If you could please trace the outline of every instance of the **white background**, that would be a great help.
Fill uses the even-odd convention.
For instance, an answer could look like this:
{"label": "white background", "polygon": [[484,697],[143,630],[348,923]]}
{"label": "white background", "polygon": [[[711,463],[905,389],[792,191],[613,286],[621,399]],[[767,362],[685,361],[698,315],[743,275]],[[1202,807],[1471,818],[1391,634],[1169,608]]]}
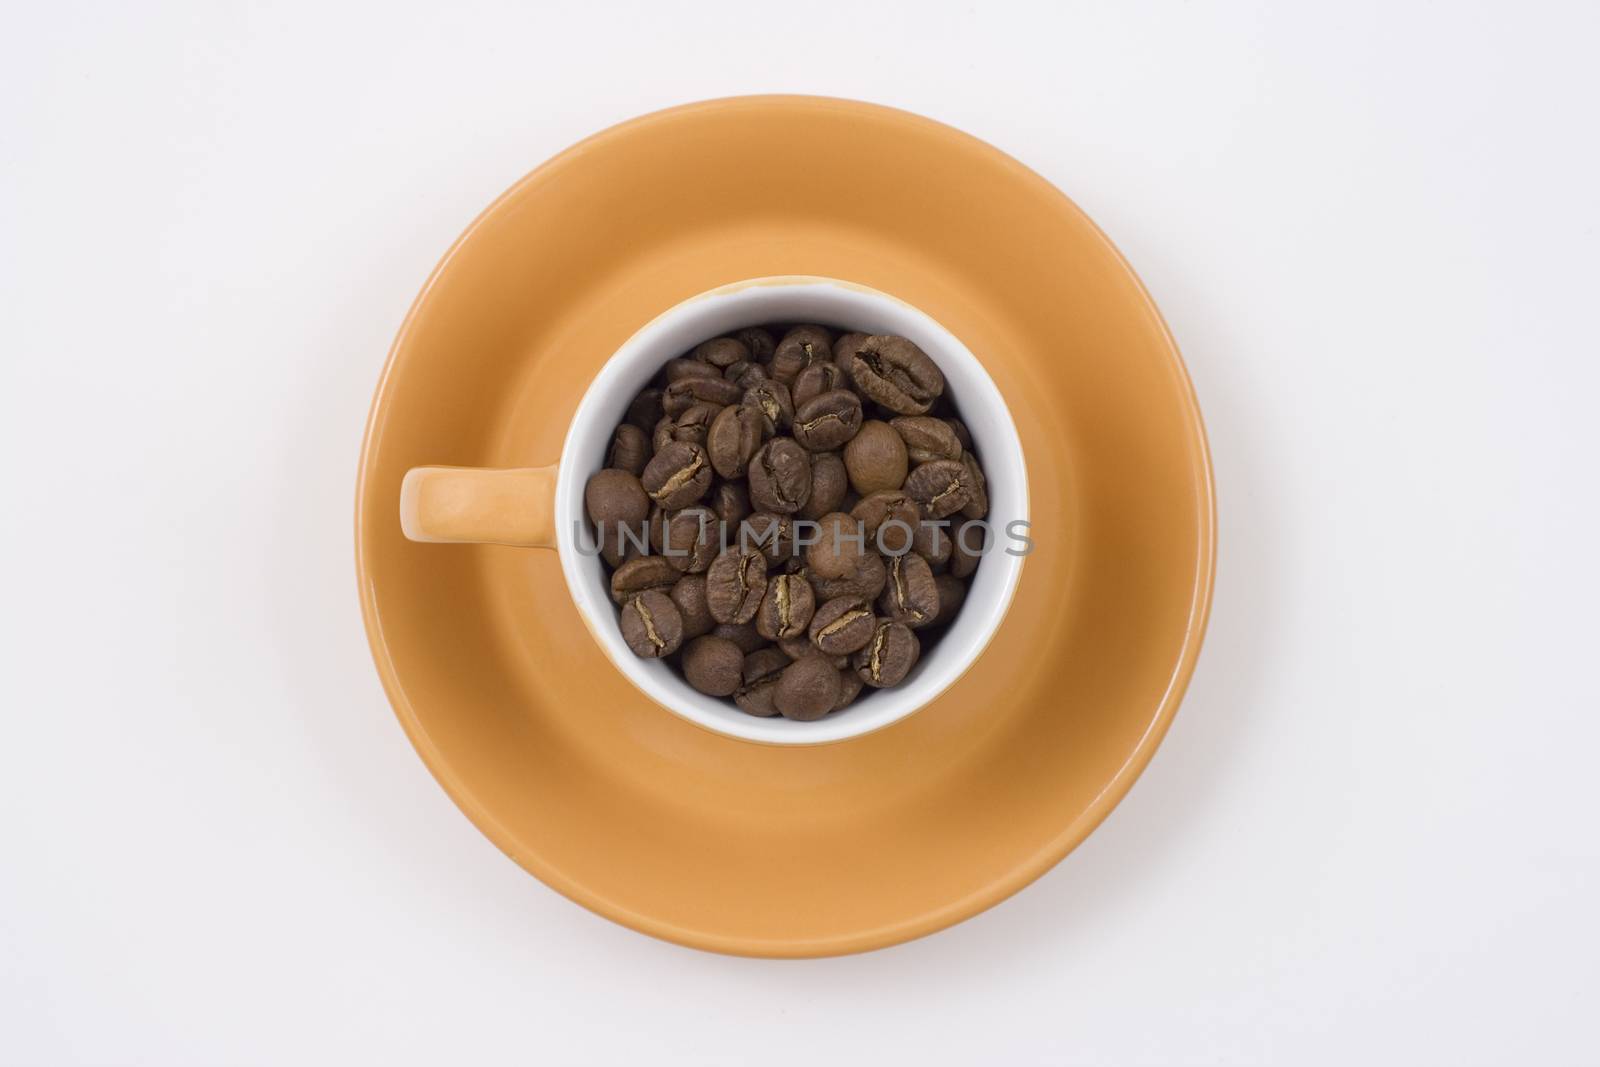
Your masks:
{"label": "white background", "polygon": [[[0,598],[0,1063],[483,1063],[1595,1063],[1600,953],[1596,663],[1600,232],[1595,5],[1392,3],[955,6],[855,3],[84,5],[6,1],[0,50],[0,432],[5,467]],[[474,831],[430,779],[389,712],[364,645],[352,574],[352,492],[363,417],[387,346],[421,281],[467,220],[528,168],[597,128],[668,104],[749,91],[824,91],[922,111],[992,141],[1058,183],[1110,232],[1153,290],[1188,358],[1216,451],[1222,551],[1211,632],[1184,709],[1145,777],[1099,832],[1045,879],[995,910],[924,941],[862,957],[798,963],[726,959],[655,942],[591,916],[529,878]]]}

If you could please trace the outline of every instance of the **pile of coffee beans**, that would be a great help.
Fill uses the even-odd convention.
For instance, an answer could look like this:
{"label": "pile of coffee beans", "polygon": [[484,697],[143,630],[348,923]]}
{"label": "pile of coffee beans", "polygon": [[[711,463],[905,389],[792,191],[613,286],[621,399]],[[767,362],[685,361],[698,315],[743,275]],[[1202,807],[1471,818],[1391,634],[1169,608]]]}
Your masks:
{"label": "pile of coffee beans", "polygon": [[667,660],[700,693],[731,700],[748,714],[814,721],[851,704],[865,689],[897,686],[959,610],[985,547],[986,481],[935,362],[906,337],[833,332],[823,326],[751,327],[706,342],[666,363],[656,380],[633,400],[584,496],[625,640],[637,656]]}

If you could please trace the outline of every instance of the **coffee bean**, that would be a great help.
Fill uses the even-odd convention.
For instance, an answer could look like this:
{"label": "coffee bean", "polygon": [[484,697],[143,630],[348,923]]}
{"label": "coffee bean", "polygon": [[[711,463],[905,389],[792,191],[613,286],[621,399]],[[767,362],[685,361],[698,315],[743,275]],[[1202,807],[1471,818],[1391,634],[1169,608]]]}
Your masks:
{"label": "coffee bean", "polygon": [[709,505],[731,535],[735,535],[739,524],[751,514],[751,508],[746,487],[742,481],[732,481],[719,483],[713,490],[709,499]]}
{"label": "coffee bean", "polygon": [[681,615],[686,640],[709,633],[716,625],[707,605],[705,595],[705,580],[703,575],[691,574],[682,577],[672,587],[669,594]]}
{"label": "coffee bean", "polygon": [[[949,625],[964,600],[983,545],[959,545],[949,524],[984,517],[989,509],[984,475],[937,366],[908,338],[848,332],[837,337],[822,325],[768,325],[705,341],[662,365],[651,386],[636,395],[606,448],[605,467],[585,484],[585,510],[595,524],[625,640],[640,656],[666,659],[699,693],[727,698],[750,714],[810,720],[846,707],[867,687],[887,687],[906,678],[923,647],[911,629]],[[807,548],[798,551],[799,530],[807,530]]]}
{"label": "coffee bean", "polygon": [[743,623],[753,621],[766,588],[766,559],[758,552],[742,552],[735,547],[722,552],[710,566],[707,572],[707,604],[714,618],[721,623]]}
{"label": "coffee bean", "polygon": [[839,367],[841,375],[841,383],[843,387],[854,387],[851,377],[851,366],[855,355],[868,335],[858,332],[848,332],[841,335],[835,340],[832,351],[834,363]]}
{"label": "coffee bean", "polygon": [[742,549],[753,549],[761,552],[771,564],[778,565],[794,556],[796,552],[794,524],[790,515],[779,515],[769,512],[756,512],[748,518],[740,528],[736,537],[731,538],[732,543]]}
{"label": "coffee bean", "polygon": [[656,424],[665,413],[662,404],[662,390],[654,388],[647,388],[638,394],[630,404],[625,417],[625,421],[649,434]]}
{"label": "coffee bean", "polygon": [[643,488],[650,498],[665,508],[676,510],[697,502],[709,490],[713,473],[705,450],[702,446],[687,442],[673,441],[656,453],[647,466],[640,480]]}
{"label": "coffee bean", "polygon": [[787,385],[776,380],[761,379],[747,385],[743,392],[741,403],[760,411],[774,427],[773,432],[786,432],[792,424],[794,407],[791,394]]}
{"label": "coffee bean", "polygon": [[805,633],[815,609],[814,592],[804,577],[793,574],[781,574],[769,579],[755,618],[757,632],[771,640],[793,637]]}
{"label": "coffee bean", "polygon": [[752,358],[751,351],[748,345],[740,339],[729,337],[720,337],[702,343],[693,350],[692,358],[721,369],[740,362],[749,362]]}
{"label": "coffee bean", "polygon": [[866,645],[857,652],[852,662],[856,673],[862,682],[875,688],[883,688],[896,685],[903,681],[920,656],[920,643],[909,628],[897,622],[885,620],[878,623]]}
{"label": "coffee bean", "polygon": [[897,489],[903,484],[908,470],[908,451],[902,436],[894,430],[890,424],[877,420],[867,420],[844,448],[844,461],[851,486],[863,496],[879,491]]}
{"label": "coffee bean", "polygon": [[751,460],[748,473],[750,494],[753,505],[762,510],[782,514],[792,514],[804,506],[809,497],[811,485],[810,460],[805,450],[791,438],[779,437],[762,446]]}
{"label": "coffee bean", "polygon": [[791,391],[793,401],[797,408],[801,407],[808,401],[821,394],[843,388],[843,376],[837,364],[831,361],[813,362],[798,374]]}
{"label": "coffee bean", "polygon": [[920,464],[942,459],[952,460],[959,459],[963,449],[951,426],[943,420],[929,416],[901,416],[890,420],[890,424],[903,440],[911,464]]}
{"label": "coffee bean", "polygon": [[887,582],[887,568],[883,558],[875,551],[868,550],[852,573],[840,579],[824,579],[818,576],[810,576],[814,590],[821,602],[843,596],[873,601],[881,594]]}
{"label": "coffee bean", "polygon": [[952,555],[953,541],[947,525],[941,525],[946,520],[921,520],[914,530],[911,547],[912,552],[925,559],[936,574],[944,568]]}
{"label": "coffee bean", "polygon": [[837,664],[840,668],[840,695],[833,708],[832,712],[838,712],[849,706],[859,695],[863,691],[864,685],[859,676],[854,670],[846,669],[847,664]]}
{"label": "coffee bean", "polygon": [[681,663],[685,678],[693,688],[708,695],[724,697],[733,695],[742,683],[744,655],[734,642],[712,636],[694,638],[685,648]]}
{"label": "coffee bean", "polygon": [[710,460],[717,474],[726,479],[739,479],[745,476],[751,458],[770,434],[772,424],[758,409],[740,404],[723,408],[711,426],[706,442]]}
{"label": "coffee bean", "polygon": [[753,622],[739,624],[717,624],[712,631],[712,635],[729,640],[740,647],[745,655],[770,646],[768,641],[757,632]]}
{"label": "coffee bean", "polygon": [[914,629],[932,623],[939,614],[938,589],[927,562],[920,555],[910,554],[894,557],[888,561],[888,580],[884,591],[878,602],[880,614],[884,617]]}
{"label": "coffee bean", "polygon": [[625,470],[636,477],[642,473],[653,452],[649,438],[640,428],[624,422],[616,428],[606,454],[605,467]]}
{"label": "coffee bean", "polygon": [[610,589],[613,601],[620,605],[646,591],[665,591],[671,589],[682,575],[668,560],[660,556],[644,556],[622,563],[611,576]]}
{"label": "coffee bean", "polygon": [[957,578],[967,578],[976,570],[987,545],[988,528],[984,523],[972,521],[958,524],[951,534],[952,548],[950,559],[950,573]]}
{"label": "coffee bean", "polygon": [[818,607],[813,615],[808,631],[811,642],[820,651],[828,655],[847,654],[862,648],[871,639],[877,622],[870,604],[865,600],[846,596],[827,601]]}
{"label": "coffee bean", "polygon": [[895,489],[875,492],[864,497],[851,511],[851,516],[861,521],[868,537],[868,547],[890,555],[901,554],[910,550],[916,528],[922,519],[922,510],[919,504],[903,490]]}
{"label": "coffee bean", "polygon": [[683,640],[683,626],[681,616],[675,604],[665,593],[653,590],[634,596],[622,606],[621,628],[624,639],[634,653],[643,658],[660,658],[676,652]]}
{"label": "coffee bean", "polygon": [[918,415],[926,413],[944,390],[944,379],[937,366],[917,345],[905,338],[887,335],[874,335],[861,342],[853,358],[850,373],[856,389],[864,396],[899,414]]}
{"label": "coffee bean", "polygon": [[812,453],[811,460],[811,492],[806,504],[799,513],[800,517],[815,520],[830,512],[842,510],[841,505],[848,490],[848,478],[843,461],[837,452]]}
{"label": "coffee bean", "polygon": [[755,361],[764,363],[770,361],[773,357],[777,341],[770,332],[757,326],[738,330],[733,337],[745,344],[750,354],[749,358]]}
{"label": "coffee bean", "polygon": [[840,695],[840,672],[820,657],[805,657],[790,664],[781,674],[774,695],[774,705],[784,717],[799,721],[813,721],[822,717],[832,710]]}
{"label": "coffee bean", "polygon": [[981,519],[988,515],[989,503],[986,488],[986,479],[975,459],[970,453],[965,453],[961,461],[965,469],[969,495],[961,510],[964,517],[971,519]]}
{"label": "coffee bean", "polygon": [[620,522],[638,524],[648,516],[649,500],[639,478],[627,470],[606,467],[591,476],[585,486],[585,507],[590,521],[609,525]]}
{"label": "coffee bean", "polygon": [[776,689],[783,671],[792,663],[780,650],[769,647],[752,652],[745,657],[741,673],[741,683],[734,695],[735,703],[743,710],[750,714],[762,717],[769,717],[779,714],[775,702]]}
{"label": "coffee bean", "polygon": [[668,361],[663,371],[669,384],[689,378],[713,378],[722,376],[720,369],[700,360],[679,357]]}
{"label": "coffee bean", "polygon": [[837,669],[844,670],[849,664],[849,654],[843,654],[830,656],[823,653],[812,644],[807,633],[782,639],[777,642],[777,647],[781,650],[793,661],[809,656],[821,656]]}
{"label": "coffee bean", "polygon": [[771,372],[775,379],[786,384],[793,384],[799,373],[814,363],[832,358],[832,336],[825,328],[813,325],[801,325],[790,329],[776,347],[772,361]]}
{"label": "coffee bean", "polygon": [[830,513],[819,520],[818,539],[806,548],[806,558],[808,569],[819,577],[825,579],[838,579],[853,573],[866,552],[866,536],[861,521],[844,513]]}
{"label": "coffee bean", "polygon": [[936,519],[946,517],[963,508],[971,498],[970,475],[967,469],[959,460],[937,460],[916,466],[908,475],[904,488],[907,495],[917,502],[925,516]]}
{"label": "coffee bean", "polygon": [[676,570],[688,573],[702,573],[707,570],[719,552],[720,524],[711,509],[697,505],[675,512],[667,523],[662,554]]}
{"label": "coffee bean", "polygon": [[933,622],[942,625],[952,621],[964,602],[967,594],[967,584],[956,577],[947,574],[938,576],[934,579],[938,594],[939,611]]}
{"label": "coffee bean", "polygon": [[849,390],[834,390],[815,397],[796,408],[793,424],[794,439],[805,448],[814,452],[828,451],[842,447],[856,434],[862,424],[863,414],[860,398]]}
{"label": "coffee bean", "polygon": [[665,413],[675,417],[697,403],[707,403],[719,407],[738,402],[742,397],[744,390],[734,383],[716,375],[709,377],[688,378],[672,382],[663,391],[662,403]]}

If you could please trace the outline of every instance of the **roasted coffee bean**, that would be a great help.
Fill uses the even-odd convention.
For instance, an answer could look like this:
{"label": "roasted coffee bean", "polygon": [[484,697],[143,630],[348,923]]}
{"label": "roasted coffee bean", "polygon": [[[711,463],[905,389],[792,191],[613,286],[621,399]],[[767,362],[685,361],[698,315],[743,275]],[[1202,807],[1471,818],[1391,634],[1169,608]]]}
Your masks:
{"label": "roasted coffee bean", "polygon": [[853,387],[851,376],[851,366],[855,355],[868,335],[858,332],[848,332],[841,335],[835,340],[832,351],[835,365],[839,367],[841,374],[842,387]]}
{"label": "roasted coffee bean", "polygon": [[989,502],[987,494],[986,478],[976,460],[970,453],[965,453],[961,461],[966,471],[968,490],[969,495],[961,510],[964,517],[971,519],[980,519],[986,517],[989,509]]}
{"label": "roasted coffee bean", "polygon": [[887,620],[879,621],[868,643],[856,653],[852,662],[856,672],[862,682],[875,688],[883,688],[896,685],[903,681],[920,656],[920,643],[910,629],[902,624]]}
{"label": "roasted coffee bean", "polygon": [[738,645],[744,653],[748,654],[769,646],[769,642],[757,632],[753,622],[739,624],[717,624],[712,631],[713,636],[722,637]]}
{"label": "roasted coffee bean", "polygon": [[741,673],[741,683],[734,695],[736,705],[751,715],[770,717],[779,714],[775,702],[776,689],[783,671],[792,663],[779,649],[768,647],[750,653],[745,657]]}
{"label": "roasted coffee bean", "polygon": [[697,403],[707,403],[720,407],[740,401],[744,392],[736,383],[730,382],[718,375],[707,377],[688,378],[672,382],[663,391],[662,403],[665,413],[675,417]]}
{"label": "roasted coffee bean", "polygon": [[836,363],[829,361],[813,363],[798,374],[791,391],[793,401],[797,408],[802,407],[809,400],[824,393],[843,388],[843,377]]}
{"label": "roasted coffee bean", "polygon": [[813,453],[841,448],[854,437],[862,424],[863,413],[860,398],[854,393],[847,390],[834,390],[815,397],[796,408],[793,424],[794,440]]}
{"label": "roasted coffee bean", "polygon": [[625,417],[625,421],[647,433],[651,433],[656,424],[665,413],[662,402],[662,390],[654,388],[647,388],[637,395],[630,404]]}
{"label": "roasted coffee bean", "polygon": [[953,549],[953,543],[947,520],[933,520],[923,519],[914,530],[911,547],[913,553],[924,559],[936,573],[943,569],[950,559]]}
{"label": "roasted coffee bean", "polygon": [[793,637],[781,639],[776,644],[792,661],[809,656],[821,656],[837,669],[844,670],[849,664],[849,654],[843,654],[830,656],[823,653],[812,644],[808,634],[802,634]]}
{"label": "roasted coffee bean", "polygon": [[864,396],[899,414],[918,415],[926,413],[944,390],[944,378],[937,366],[917,345],[905,338],[888,335],[875,335],[869,337],[858,346],[851,365],[851,377],[856,389]]}
{"label": "roasted coffee bean", "polygon": [[634,653],[643,658],[659,658],[670,655],[677,651],[683,639],[683,625],[680,613],[672,600],[663,592],[652,590],[634,597],[623,605],[621,613],[621,628],[624,639]]}
{"label": "roasted coffee bean", "polygon": [[943,419],[956,436],[958,441],[965,452],[971,452],[974,446],[969,430],[961,420],[953,417]]}
{"label": "roasted coffee bean", "polygon": [[787,432],[793,423],[794,407],[790,390],[785,383],[770,379],[760,379],[746,385],[740,402],[759,411],[771,422],[775,432]]}
{"label": "roasted coffee bean", "polygon": [[682,577],[672,586],[669,595],[680,611],[686,640],[709,633],[717,625],[706,604],[704,575],[690,574]]}
{"label": "roasted coffee bean", "polygon": [[959,459],[963,451],[959,440],[950,425],[943,420],[929,416],[901,416],[890,420],[890,424],[904,441],[910,463],[916,465],[942,459],[951,460]]}
{"label": "roasted coffee bean", "polygon": [[653,452],[649,437],[640,428],[624,422],[616,428],[606,454],[605,467],[625,470],[636,477],[642,473]]}
{"label": "roasted coffee bean", "polygon": [[800,518],[815,520],[830,512],[842,510],[841,505],[848,490],[848,479],[843,461],[837,452],[812,453],[811,462],[812,486],[810,495],[806,504],[799,513]]}
{"label": "roasted coffee bean", "polygon": [[768,580],[766,591],[762,599],[755,618],[758,633],[771,640],[793,637],[805,633],[814,613],[815,603],[813,590],[804,577],[796,574],[781,574]]}
{"label": "roasted coffee bean", "polygon": [[917,628],[932,623],[939,614],[938,589],[928,564],[922,557],[914,553],[892,558],[888,561],[888,580],[884,591],[878,602],[879,615],[912,628]]}
{"label": "roasted coffee bean", "polygon": [[710,378],[722,376],[720,369],[700,360],[679,357],[668,361],[663,370],[668,384],[690,378]]}
{"label": "roasted coffee bean", "polygon": [[693,688],[708,695],[724,697],[733,695],[742,683],[744,655],[734,642],[712,636],[700,636],[689,642],[684,651],[682,666],[685,678]]}
{"label": "roasted coffee bean", "polygon": [[847,514],[835,512],[824,516],[819,522],[820,529],[816,532],[817,539],[806,548],[806,560],[809,571],[824,579],[839,579],[853,573],[866,553],[866,536],[861,521]]}
{"label": "roasted coffee bean", "polygon": [[844,461],[851,486],[863,496],[879,491],[898,489],[904,482],[908,469],[908,452],[904,439],[889,424],[878,420],[867,420],[844,448]]}
{"label": "roasted coffee bean", "polygon": [[649,500],[638,476],[626,470],[606,467],[591,476],[585,486],[585,507],[590,521],[609,525],[618,522],[639,523],[648,517]]}
{"label": "roasted coffee bean", "polygon": [[739,339],[730,337],[720,337],[701,343],[692,351],[692,358],[721,369],[726,368],[737,363],[750,361],[752,357],[749,346]]}
{"label": "roasted coffee bean", "polygon": [[800,373],[814,363],[832,358],[832,336],[825,328],[813,325],[802,325],[791,328],[776,347],[771,366],[771,373],[775,379],[786,384],[792,384]]}
{"label": "roasted coffee bean", "polygon": [[706,571],[719,552],[720,524],[711,509],[698,505],[675,512],[666,525],[662,554],[674,568],[681,572],[698,574]]}
{"label": "roasted coffee bean", "polygon": [[646,467],[640,481],[649,497],[664,508],[674,510],[688,506],[700,500],[710,488],[713,470],[703,446],[681,441],[673,441],[657,452]]}
{"label": "roasted coffee bean", "polygon": [[620,605],[635,596],[647,591],[669,591],[682,575],[668,560],[660,556],[643,556],[628,561],[619,566],[611,576],[610,587],[612,600]]}
{"label": "roasted coffee bean", "polygon": [[[912,669],[923,647],[911,628],[948,625],[964,601],[984,546],[970,522],[989,510],[984,475],[937,366],[908,338],[847,332],[836,338],[822,325],[768,325],[710,339],[663,365],[652,384],[635,397],[607,447],[604,468],[585,485],[585,506],[597,530],[626,642],[641,656],[666,659],[699,692],[732,700],[749,714],[815,719],[848,706],[865,688],[897,684]],[[968,525],[962,546],[951,523]]]}
{"label": "roasted coffee bean", "polygon": [[758,551],[743,552],[736,547],[723,551],[710,566],[707,572],[707,604],[714,618],[720,623],[746,623],[754,619],[766,588],[766,560]]}
{"label": "roasted coffee bean", "polygon": [[740,329],[734,335],[736,339],[745,344],[750,354],[749,359],[763,363],[770,361],[775,353],[776,339],[768,330],[758,327]]}
{"label": "roasted coffee bean", "polygon": [[819,601],[824,601],[842,597],[853,597],[868,601],[876,600],[887,584],[887,567],[882,556],[870,549],[862,558],[852,573],[840,579],[826,579],[813,575],[809,576]]}
{"label": "roasted coffee bean", "polygon": [[864,647],[873,635],[877,620],[870,604],[865,600],[847,596],[830,600],[817,607],[808,629],[808,636],[817,649],[827,655],[848,654]]}
{"label": "roasted coffee bean", "polygon": [[934,580],[938,595],[938,614],[932,622],[941,625],[950,622],[959,611],[967,595],[967,584],[956,577],[947,574],[937,576]]}
{"label": "roasted coffee bean", "polygon": [[922,510],[918,503],[904,491],[896,489],[875,492],[864,497],[851,511],[852,516],[861,521],[868,537],[868,547],[889,555],[902,554],[910,550],[917,525],[922,521]]}
{"label": "roasted coffee bean", "polygon": [[944,518],[962,509],[971,498],[970,475],[967,468],[958,460],[937,460],[916,466],[908,475],[904,488],[906,495],[916,501],[925,516],[936,519]]}
{"label": "roasted coffee bean", "polygon": [[952,547],[950,559],[950,572],[954,577],[962,579],[969,577],[976,569],[987,546],[988,528],[983,522],[969,521],[955,526],[951,535]]}
{"label": "roasted coffee bean", "polygon": [[719,476],[728,479],[739,479],[745,476],[751,458],[764,442],[771,431],[771,422],[757,409],[740,404],[724,407],[712,424],[706,440],[707,450],[714,469]]}
{"label": "roasted coffee bean", "polygon": [[859,695],[863,691],[864,685],[856,671],[847,668],[847,664],[840,664],[840,695],[831,711],[838,712],[849,706]]}
{"label": "roasted coffee bean", "polygon": [[804,506],[809,497],[811,485],[810,459],[805,450],[791,438],[779,437],[770,441],[759,450],[750,462],[748,473],[750,494],[753,505],[762,510],[782,514],[792,514]]}
{"label": "roasted coffee bean", "polygon": [[[596,525],[596,543],[603,557],[612,567],[644,553],[641,544],[643,531],[639,503],[644,491],[638,478],[624,470],[606,467],[591,477],[585,487],[585,508],[590,518]],[[645,514],[648,514],[648,496],[645,496]]]}
{"label": "roasted coffee bean", "polygon": [[813,721],[822,717],[832,710],[839,697],[841,683],[838,670],[821,657],[805,657],[792,663],[781,673],[774,695],[774,705],[782,716],[799,721]]}
{"label": "roasted coffee bean", "polygon": [[713,490],[709,499],[709,505],[728,531],[730,538],[736,536],[738,525],[750,515],[751,509],[747,488],[742,481],[721,482]]}
{"label": "roasted coffee bean", "polygon": [[771,564],[778,565],[795,556],[796,551],[794,522],[791,516],[779,515],[769,512],[755,512],[743,523],[736,536],[730,538],[730,542],[743,550],[759,550]]}

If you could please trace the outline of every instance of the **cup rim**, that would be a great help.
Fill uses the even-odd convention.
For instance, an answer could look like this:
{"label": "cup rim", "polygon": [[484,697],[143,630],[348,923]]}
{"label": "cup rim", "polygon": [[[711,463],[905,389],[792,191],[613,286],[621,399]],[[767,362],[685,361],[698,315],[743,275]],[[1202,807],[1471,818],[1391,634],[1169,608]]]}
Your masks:
{"label": "cup rim", "polygon": [[661,312],[624,341],[600,368],[575,409],[561,448],[555,495],[557,550],[567,590],[592,637],[620,673],[654,703],[698,727],[735,739],[777,746],[829,744],[868,735],[902,720],[929,705],[970,670],[999,627],[1015,595],[1025,557],[999,548],[986,552],[956,623],[901,686],[865,693],[846,710],[809,723],[749,715],[723,699],[700,694],[665,663],[635,656],[622,638],[599,558],[577,550],[578,529],[587,525],[582,492],[627,404],[666,361],[707,338],[762,321],[830,321],[829,314],[800,315],[762,311],[775,297],[813,307],[834,304],[854,323],[908,336],[933,357],[960,400],[962,416],[980,449],[990,490],[991,516],[1002,515],[1003,528],[1030,520],[1025,459],[1008,404],[979,359],[957,337],[916,306],[893,295],[856,282],[816,275],[780,275],[744,279],[696,294]]}

